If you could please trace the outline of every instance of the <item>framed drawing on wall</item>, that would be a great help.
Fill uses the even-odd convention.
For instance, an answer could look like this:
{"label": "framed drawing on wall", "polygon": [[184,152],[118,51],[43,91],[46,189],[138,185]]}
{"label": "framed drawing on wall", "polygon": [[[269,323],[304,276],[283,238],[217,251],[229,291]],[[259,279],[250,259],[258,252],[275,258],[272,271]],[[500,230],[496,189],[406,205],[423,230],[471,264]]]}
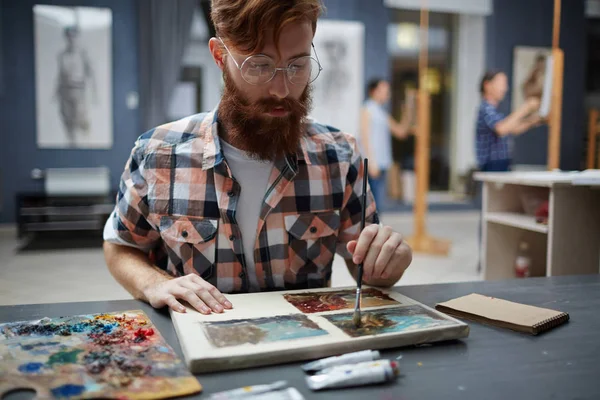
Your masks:
{"label": "framed drawing on wall", "polygon": [[364,26],[361,22],[329,20],[320,20],[313,42],[323,70],[318,78],[313,84],[313,110],[310,115],[319,123],[326,124],[358,137],[360,121],[360,110],[364,97]]}
{"label": "framed drawing on wall", "polygon": [[69,7],[42,5],[35,5],[33,8],[34,20],[37,143],[39,148],[107,149],[112,147],[113,139],[112,92],[112,12],[109,8]]}
{"label": "framed drawing on wall", "polygon": [[519,46],[514,49],[513,72],[512,99],[512,111],[516,110],[524,103],[527,98],[534,97],[538,98],[541,102],[540,113],[541,117],[546,117],[549,113],[552,90],[552,48]]}

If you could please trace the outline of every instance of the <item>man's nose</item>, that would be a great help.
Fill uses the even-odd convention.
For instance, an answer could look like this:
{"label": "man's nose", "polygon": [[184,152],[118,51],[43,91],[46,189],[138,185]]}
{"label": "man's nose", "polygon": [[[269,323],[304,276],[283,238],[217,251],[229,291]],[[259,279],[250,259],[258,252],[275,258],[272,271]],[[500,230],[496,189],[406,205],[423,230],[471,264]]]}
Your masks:
{"label": "man's nose", "polygon": [[288,82],[286,74],[286,71],[282,70],[276,70],[275,76],[270,83],[269,93],[273,96],[281,99],[286,98],[289,94]]}

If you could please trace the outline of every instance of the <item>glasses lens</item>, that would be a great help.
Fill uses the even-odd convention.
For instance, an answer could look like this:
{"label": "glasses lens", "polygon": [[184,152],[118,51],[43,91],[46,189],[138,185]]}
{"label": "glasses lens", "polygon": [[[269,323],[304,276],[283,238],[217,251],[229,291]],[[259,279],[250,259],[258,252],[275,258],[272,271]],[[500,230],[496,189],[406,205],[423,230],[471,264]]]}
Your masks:
{"label": "glasses lens", "polygon": [[301,57],[291,62],[288,67],[287,73],[289,81],[294,84],[304,85],[313,82],[318,76],[320,72],[319,64],[316,59],[308,56],[304,56],[306,57]]}
{"label": "glasses lens", "polygon": [[241,70],[244,80],[251,84],[262,84],[268,82],[272,78],[275,71],[275,65],[272,59],[265,56],[251,56],[243,63]]}

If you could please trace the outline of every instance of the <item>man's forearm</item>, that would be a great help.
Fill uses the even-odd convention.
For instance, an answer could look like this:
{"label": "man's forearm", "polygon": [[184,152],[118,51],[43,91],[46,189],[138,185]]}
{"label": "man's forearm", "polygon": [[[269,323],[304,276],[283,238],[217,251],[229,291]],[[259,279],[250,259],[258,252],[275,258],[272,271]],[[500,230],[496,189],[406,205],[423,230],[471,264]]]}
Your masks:
{"label": "man's forearm", "polygon": [[530,117],[526,119],[521,121],[518,126],[514,129],[514,133],[517,134],[521,134],[529,130],[535,125],[539,122],[539,118],[536,114],[536,116]]}
{"label": "man's forearm", "polygon": [[145,289],[150,286],[173,278],[169,274],[154,266],[150,261],[145,253],[140,250],[130,247],[104,242],[104,252],[105,258],[109,271],[118,282],[134,297],[141,300],[148,301],[145,294]]}

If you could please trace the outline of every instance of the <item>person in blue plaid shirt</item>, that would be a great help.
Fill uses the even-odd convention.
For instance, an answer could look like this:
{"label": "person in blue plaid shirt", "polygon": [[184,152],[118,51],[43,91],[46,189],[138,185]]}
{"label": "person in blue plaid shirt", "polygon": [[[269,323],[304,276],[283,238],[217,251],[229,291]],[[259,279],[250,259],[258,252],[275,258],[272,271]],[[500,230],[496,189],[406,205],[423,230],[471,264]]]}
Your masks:
{"label": "person in blue plaid shirt", "polygon": [[[364,263],[364,283],[376,286],[391,286],[397,282],[411,262],[412,252],[400,234],[380,224],[372,192],[368,190],[366,204],[361,205],[362,181],[366,173],[355,139],[350,135],[310,119],[311,85],[322,69],[312,42],[322,7],[321,0],[212,0],[211,16],[217,35],[209,40],[209,49],[216,64],[223,72],[224,90],[217,109],[159,126],[140,136],[127,163],[121,179],[116,207],[105,226],[105,256],[110,272],[132,295],[157,307],[167,306],[176,311],[185,312],[184,301],[203,314],[220,313],[233,306],[222,293],[230,293],[317,288],[330,286],[334,254],[343,257],[350,273],[356,276],[357,264]],[[361,231],[361,209],[365,207],[367,226]]]}
{"label": "person in blue plaid shirt", "polygon": [[482,99],[478,113],[476,129],[476,153],[478,166],[481,171],[488,172],[494,172],[509,171],[511,164],[512,136],[524,133],[541,122],[540,116],[536,113],[540,105],[540,99],[536,97],[529,98],[515,111],[507,116],[497,110],[498,105],[504,98],[508,90],[508,81],[505,73],[498,71],[490,71],[485,74],[481,82],[480,88]]}

